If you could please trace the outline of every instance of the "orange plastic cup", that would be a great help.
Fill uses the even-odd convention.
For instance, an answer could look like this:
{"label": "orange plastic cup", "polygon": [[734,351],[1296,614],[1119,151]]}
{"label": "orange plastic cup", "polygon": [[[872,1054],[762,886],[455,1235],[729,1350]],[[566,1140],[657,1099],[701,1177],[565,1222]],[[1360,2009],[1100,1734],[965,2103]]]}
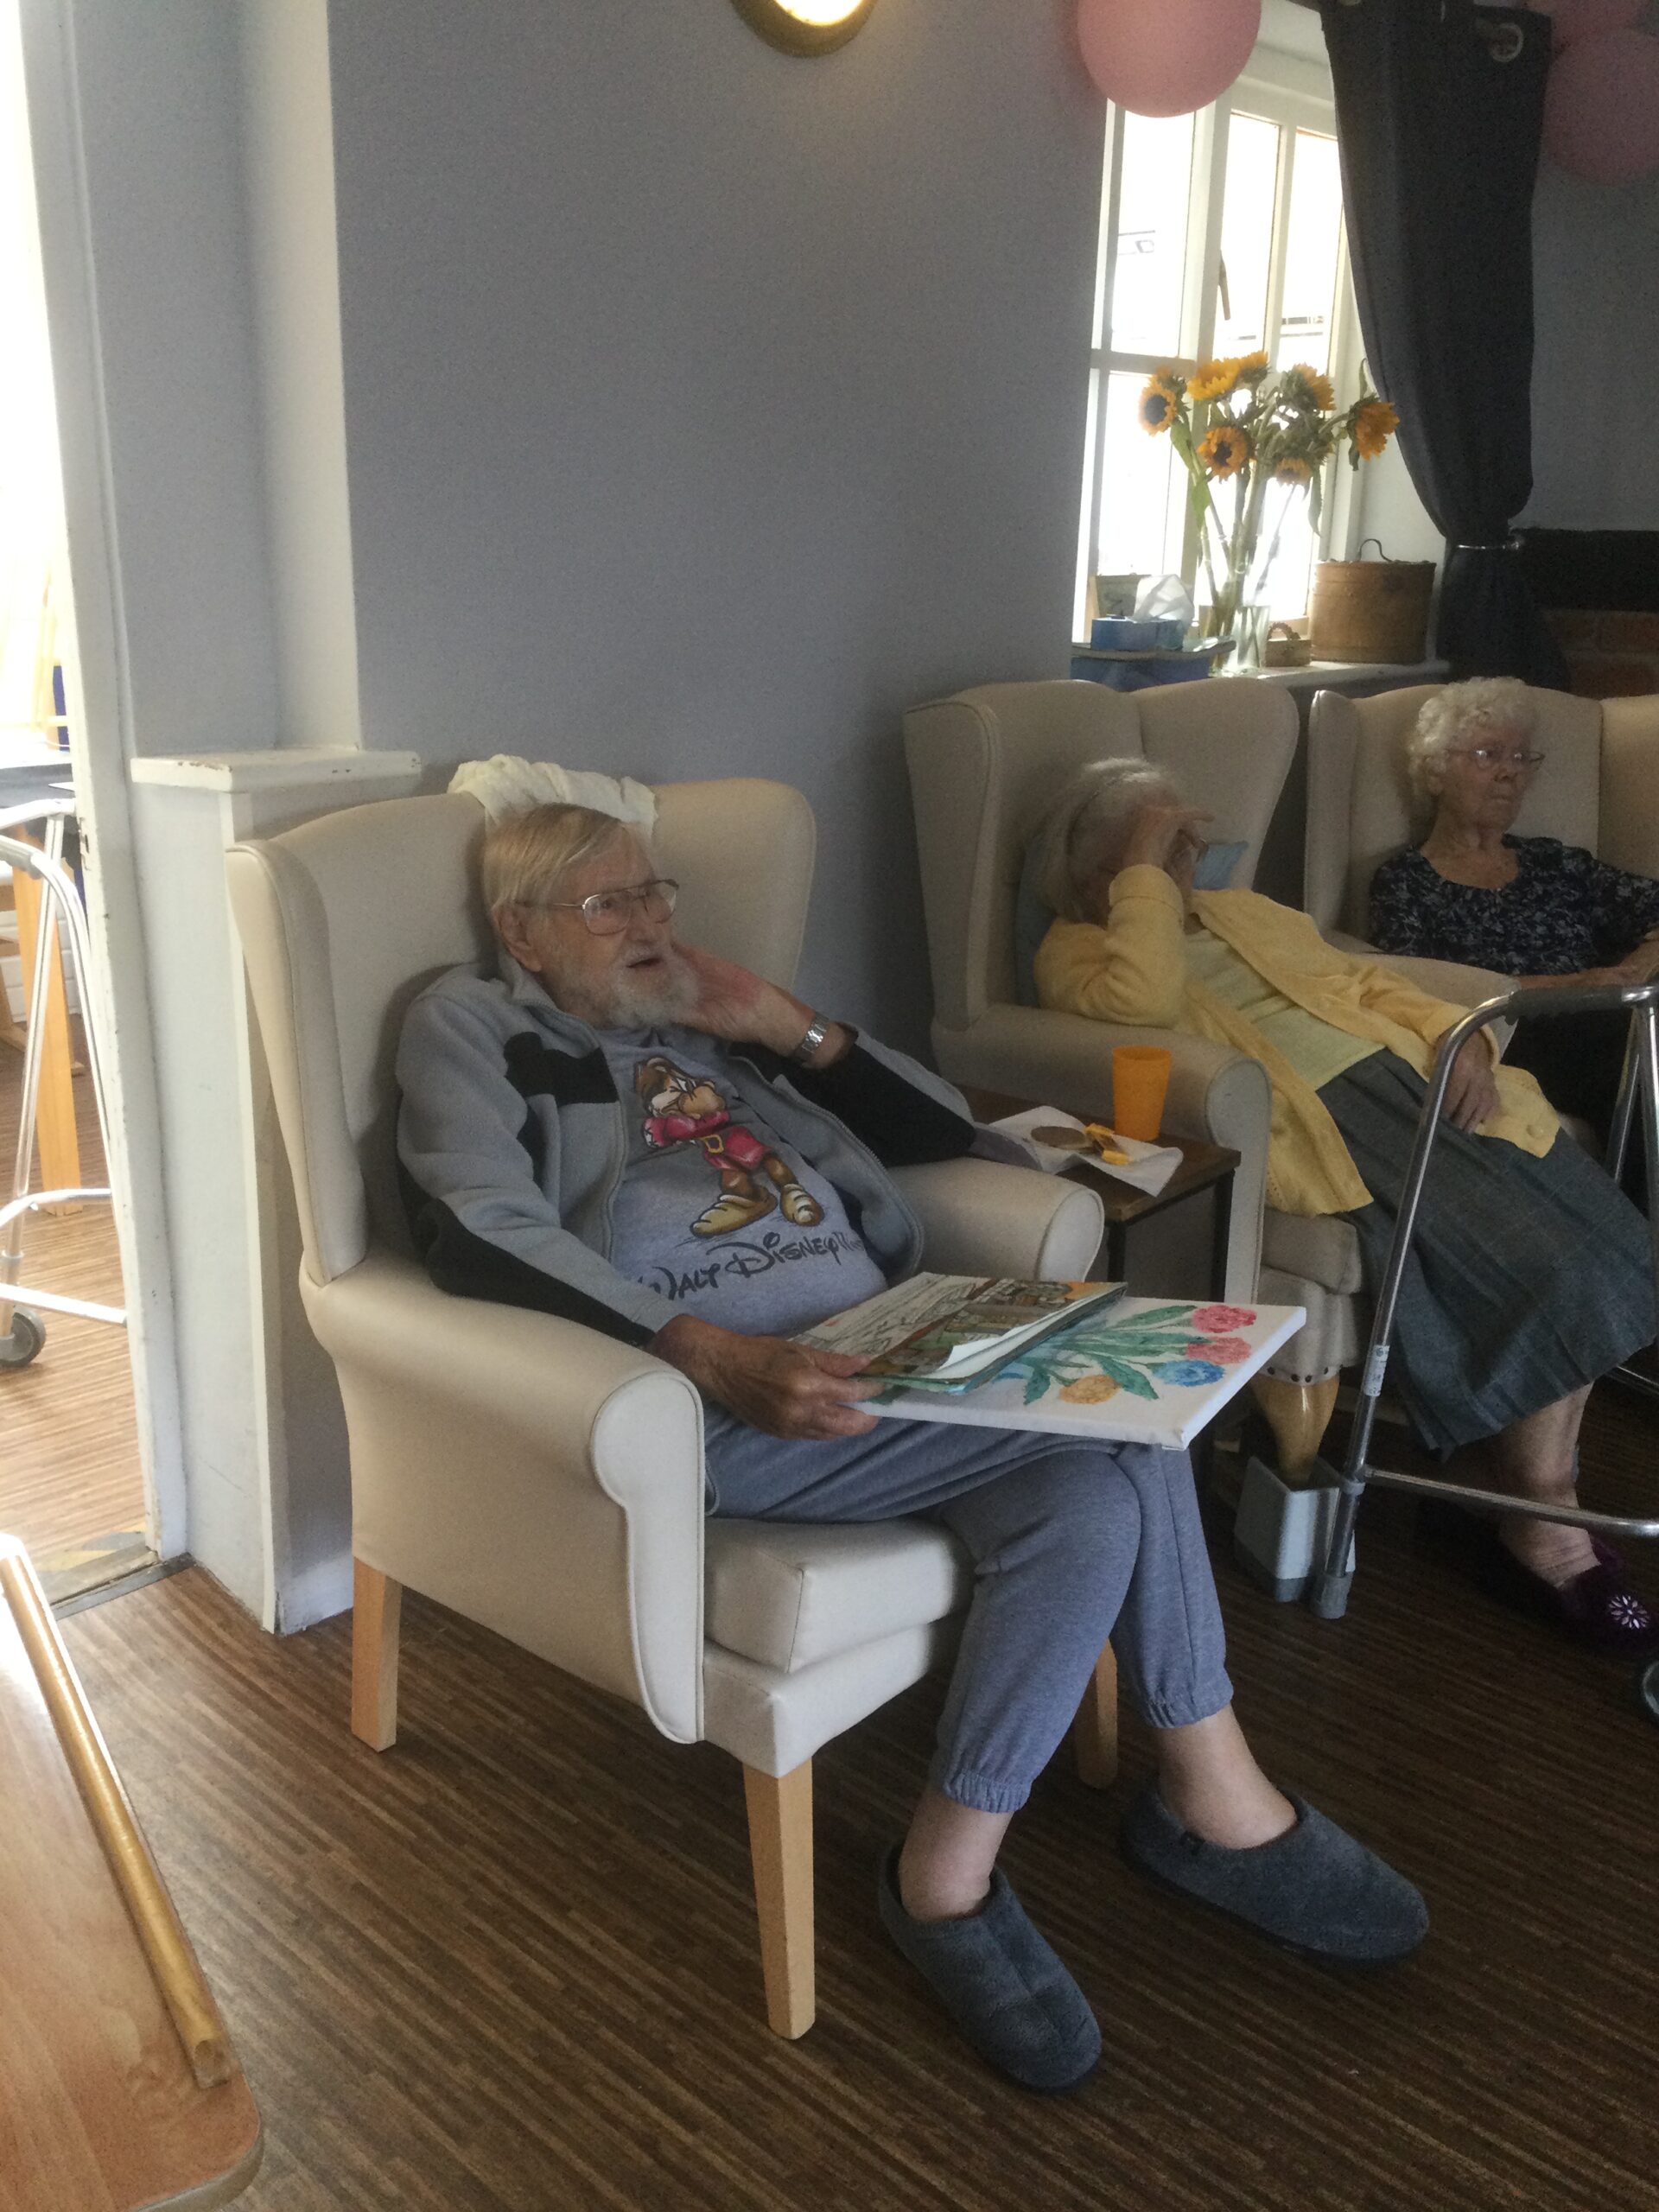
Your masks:
{"label": "orange plastic cup", "polygon": [[1173,1061],[1170,1049],[1153,1046],[1134,1046],[1114,1048],[1112,1054],[1113,1103],[1112,1125],[1119,1134],[1147,1142],[1158,1139]]}

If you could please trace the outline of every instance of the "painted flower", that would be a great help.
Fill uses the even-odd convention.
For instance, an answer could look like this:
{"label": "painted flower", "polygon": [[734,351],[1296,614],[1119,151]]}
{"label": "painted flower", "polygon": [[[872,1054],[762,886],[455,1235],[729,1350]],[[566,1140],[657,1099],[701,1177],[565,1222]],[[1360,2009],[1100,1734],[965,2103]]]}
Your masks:
{"label": "painted flower", "polygon": [[1236,387],[1243,365],[1242,356],[1212,359],[1201,365],[1187,381],[1187,396],[1195,404],[1203,404],[1225,397]]}
{"label": "painted flower", "polygon": [[1190,1324],[1193,1328],[1209,1332],[1224,1334],[1254,1325],[1257,1319],[1257,1310],[1234,1305],[1211,1304],[1193,1308],[1190,1317]]}
{"label": "painted flower", "polygon": [[1192,1387],[1212,1383],[1222,1379],[1224,1370],[1209,1359],[1182,1359],[1163,1361],[1150,1364],[1148,1373],[1160,1382],[1173,1385]]}
{"label": "painted flower", "polygon": [[1169,429],[1177,414],[1179,397],[1179,386],[1166,375],[1160,372],[1152,376],[1144,388],[1138,405],[1138,416],[1144,431],[1155,435]]}
{"label": "painted flower", "polygon": [[1269,356],[1265,350],[1253,352],[1239,358],[1236,365],[1238,383],[1254,386],[1261,382],[1269,370]]}
{"label": "painted flower", "polygon": [[1188,1357],[1215,1361],[1228,1366],[1237,1363],[1250,1355],[1251,1347],[1245,1339],[1236,1337],[1198,1338],[1182,1347]]}
{"label": "painted flower", "polygon": [[1306,459],[1293,455],[1286,455],[1278,461],[1274,469],[1274,478],[1276,482],[1294,486],[1304,486],[1310,481],[1313,472],[1311,464]]}
{"label": "painted flower", "polygon": [[1299,388],[1298,396],[1305,395],[1319,410],[1327,413],[1335,411],[1336,399],[1334,388],[1329,377],[1305,364],[1296,364],[1289,372],[1294,389]]}
{"label": "painted flower", "polygon": [[1398,414],[1390,404],[1377,399],[1372,399],[1358,407],[1354,415],[1352,434],[1354,448],[1360,456],[1368,460],[1380,455],[1398,424]]}
{"label": "painted flower", "polygon": [[1236,474],[1247,464],[1251,454],[1251,442],[1247,433],[1238,425],[1221,423],[1209,430],[1198,444],[1198,454],[1211,478],[1226,479]]}
{"label": "painted flower", "polygon": [[1118,1393],[1121,1385],[1103,1373],[1084,1376],[1063,1386],[1059,1393],[1061,1399],[1074,1404],[1097,1404],[1104,1402]]}

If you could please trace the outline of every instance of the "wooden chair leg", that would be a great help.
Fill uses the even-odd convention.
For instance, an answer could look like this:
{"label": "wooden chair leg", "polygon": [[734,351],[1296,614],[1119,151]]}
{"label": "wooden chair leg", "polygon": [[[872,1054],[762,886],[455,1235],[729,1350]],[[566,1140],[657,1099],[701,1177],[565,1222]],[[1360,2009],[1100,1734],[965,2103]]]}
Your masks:
{"label": "wooden chair leg", "polygon": [[1116,1781],[1119,1765],[1117,1674],[1115,1654],[1109,1641],[1103,1647],[1078,1709],[1072,1730],[1073,1752],[1078,1777],[1088,1788],[1106,1789]]}
{"label": "wooden chair leg", "polygon": [[382,1573],[354,1559],[351,1732],[371,1748],[382,1751],[394,1744],[397,1730],[397,1681],[402,1586]]}
{"label": "wooden chair leg", "polygon": [[1311,1482],[1323,1439],[1336,1403],[1340,1378],[1334,1374],[1316,1382],[1295,1382],[1262,1373],[1252,1379],[1249,1388],[1275,1437],[1281,1479],[1290,1488],[1306,1486]]}
{"label": "wooden chair leg", "polygon": [[[72,1058],[60,944],[56,944],[48,963],[41,1042],[36,1135],[38,1166],[37,1189],[79,1188],[81,1174],[72,1076]],[[24,998],[31,988],[45,894],[34,879],[20,872],[13,879]],[[45,1208],[51,1214],[72,1214],[80,1210],[75,1204]]]}
{"label": "wooden chair leg", "polygon": [[745,1764],[743,1770],[768,2023],[776,2034],[791,2039],[804,2035],[815,2020],[814,1894],[811,1763],[809,1759],[779,1778]]}
{"label": "wooden chair leg", "polygon": [[[25,1049],[26,1042],[24,1030],[14,1015],[9,987],[0,974],[0,1042],[20,1052]],[[16,912],[15,899],[8,885],[0,899],[0,914]]]}

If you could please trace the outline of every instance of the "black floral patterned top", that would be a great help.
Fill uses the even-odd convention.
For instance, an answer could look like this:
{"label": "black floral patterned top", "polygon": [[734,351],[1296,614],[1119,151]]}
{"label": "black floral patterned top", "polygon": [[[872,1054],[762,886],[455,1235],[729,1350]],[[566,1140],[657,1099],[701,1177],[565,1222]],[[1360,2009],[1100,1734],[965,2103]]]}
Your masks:
{"label": "black floral patterned top", "polygon": [[1617,962],[1659,925],[1659,880],[1614,868],[1583,849],[1551,838],[1507,836],[1503,842],[1519,855],[1519,874],[1501,889],[1468,887],[1446,880],[1417,848],[1408,848],[1381,865],[1372,880],[1370,939],[1381,951],[1457,961],[1514,976],[1567,974]]}

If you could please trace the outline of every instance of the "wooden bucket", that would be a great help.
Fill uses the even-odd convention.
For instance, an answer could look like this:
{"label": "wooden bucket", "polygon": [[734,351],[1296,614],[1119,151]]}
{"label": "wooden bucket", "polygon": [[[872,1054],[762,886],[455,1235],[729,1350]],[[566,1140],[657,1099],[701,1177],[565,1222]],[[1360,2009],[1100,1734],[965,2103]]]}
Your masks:
{"label": "wooden bucket", "polygon": [[1312,657],[1317,661],[1414,664],[1426,658],[1427,621],[1435,571],[1433,563],[1363,561],[1317,563],[1311,612]]}

